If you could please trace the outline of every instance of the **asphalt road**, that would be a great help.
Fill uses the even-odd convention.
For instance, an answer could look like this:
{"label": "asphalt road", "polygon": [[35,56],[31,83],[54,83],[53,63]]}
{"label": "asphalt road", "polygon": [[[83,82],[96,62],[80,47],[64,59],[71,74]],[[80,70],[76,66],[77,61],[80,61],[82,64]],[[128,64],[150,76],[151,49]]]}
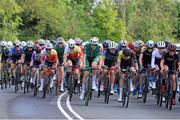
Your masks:
{"label": "asphalt road", "polygon": [[122,107],[122,103],[117,102],[117,95],[110,96],[110,100],[109,104],[105,104],[103,96],[99,98],[96,97],[96,92],[93,93],[93,98],[89,103],[88,107],[84,105],[84,101],[79,99],[79,95],[74,95],[71,104],[68,100],[67,92],[61,93],[60,96],[57,96],[53,93],[48,94],[45,99],[41,99],[41,93],[38,93],[38,97],[33,97],[33,93],[25,94],[21,91],[17,93],[14,93],[14,88],[3,89],[5,90],[0,90],[0,119],[72,119],[82,119],[80,120],[87,119],[180,119],[180,104],[179,102],[173,107],[171,111],[166,109],[164,105],[161,107],[156,106],[155,97],[150,94],[148,96],[146,105],[142,101],[137,99],[136,96],[130,96],[130,103],[128,108]]}

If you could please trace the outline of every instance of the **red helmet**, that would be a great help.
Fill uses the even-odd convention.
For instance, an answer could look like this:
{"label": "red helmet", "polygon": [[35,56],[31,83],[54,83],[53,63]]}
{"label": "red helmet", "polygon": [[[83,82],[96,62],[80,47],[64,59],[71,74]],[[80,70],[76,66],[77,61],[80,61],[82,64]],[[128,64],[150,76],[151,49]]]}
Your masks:
{"label": "red helmet", "polygon": [[172,43],[168,44],[168,47],[167,47],[169,51],[175,52],[176,50],[176,45]]}
{"label": "red helmet", "polygon": [[130,42],[128,45],[128,47],[134,51],[136,51],[135,43],[134,42]]}

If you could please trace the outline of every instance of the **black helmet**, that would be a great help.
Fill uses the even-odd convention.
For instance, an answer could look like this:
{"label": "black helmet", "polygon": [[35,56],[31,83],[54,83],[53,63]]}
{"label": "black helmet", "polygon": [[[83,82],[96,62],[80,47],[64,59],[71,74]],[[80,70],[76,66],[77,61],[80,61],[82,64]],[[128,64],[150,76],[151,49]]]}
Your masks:
{"label": "black helmet", "polygon": [[106,40],[102,43],[103,47],[104,48],[108,48],[109,46],[109,42],[110,44],[111,40]]}
{"label": "black helmet", "polygon": [[123,54],[126,56],[130,56],[132,52],[131,53],[131,49],[127,48],[126,48],[124,49],[123,50]]}

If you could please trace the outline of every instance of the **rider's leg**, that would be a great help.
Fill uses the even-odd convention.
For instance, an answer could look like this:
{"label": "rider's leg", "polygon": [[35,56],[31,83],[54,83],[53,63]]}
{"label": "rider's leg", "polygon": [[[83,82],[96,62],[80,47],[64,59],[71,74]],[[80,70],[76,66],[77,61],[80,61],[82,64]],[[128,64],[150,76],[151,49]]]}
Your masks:
{"label": "rider's leg", "polygon": [[123,89],[125,77],[125,73],[122,73],[119,81],[119,94],[118,101],[121,102],[122,100],[122,94],[123,96],[122,92],[123,94]]}

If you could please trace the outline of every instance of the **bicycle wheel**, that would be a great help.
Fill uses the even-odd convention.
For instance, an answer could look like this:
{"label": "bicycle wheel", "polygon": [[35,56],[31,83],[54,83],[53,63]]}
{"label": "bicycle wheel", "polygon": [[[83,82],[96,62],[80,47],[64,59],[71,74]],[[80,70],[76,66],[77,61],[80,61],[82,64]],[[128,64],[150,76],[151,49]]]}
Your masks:
{"label": "bicycle wheel", "polygon": [[146,103],[147,96],[148,88],[148,80],[149,79],[145,78],[143,91],[143,102]]}
{"label": "bicycle wheel", "polygon": [[110,93],[111,87],[111,83],[110,79],[108,79],[107,84],[107,90],[106,95],[107,93],[106,97],[107,95],[106,104],[110,103],[109,102]]}
{"label": "bicycle wheel", "polygon": [[35,79],[34,88],[34,96],[37,96],[38,84],[37,86],[38,77],[39,76],[35,75]]}
{"label": "bicycle wheel", "polygon": [[5,71],[4,74],[4,85],[6,89],[7,87],[7,71]]}
{"label": "bicycle wheel", "polygon": [[85,104],[87,107],[90,99],[90,97],[92,93],[91,94],[92,90],[92,81],[91,77],[89,77],[88,82],[87,90],[85,100]]}
{"label": "bicycle wheel", "polygon": [[126,98],[126,88],[124,86],[122,93],[122,106],[124,107],[125,106]]}
{"label": "bicycle wheel", "polygon": [[47,78],[44,80],[43,90],[43,94],[42,98],[45,98],[46,96],[47,91],[48,87],[48,83]]}
{"label": "bicycle wheel", "polygon": [[172,108],[172,101],[173,97],[172,88],[172,80],[170,80],[169,89],[170,87],[169,91],[170,89],[169,93],[170,97],[169,95],[169,110],[173,109]]}
{"label": "bicycle wheel", "polygon": [[156,104],[159,105],[160,103],[161,95],[160,90],[161,80],[159,79],[156,84],[157,88],[156,86],[156,101],[157,99]]}
{"label": "bicycle wheel", "polygon": [[130,87],[129,78],[127,78],[126,83],[126,93],[125,91],[126,97],[126,106],[125,107],[127,108],[129,104],[129,99],[130,91]]}
{"label": "bicycle wheel", "polygon": [[101,83],[101,79],[99,79],[98,84],[98,89],[97,96],[99,99],[101,91],[100,90]]}
{"label": "bicycle wheel", "polygon": [[69,97],[70,102],[71,102],[74,91],[74,77],[73,79],[72,75],[70,75],[70,84]]}
{"label": "bicycle wheel", "polygon": [[4,73],[2,73],[1,76],[1,89],[4,89]]}
{"label": "bicycle wheel", "polygon": [[166,110],[168,108],[169,104],[170,91],[170,89],[169,82],[166,86],[166,93],[165,98],[165,102]]}
{"label": "bicycle wheel", "polygon": [[17,92],[19,88],[18,89],[19,76],[19,70],[16,70],[15,85],[15,94]]}

